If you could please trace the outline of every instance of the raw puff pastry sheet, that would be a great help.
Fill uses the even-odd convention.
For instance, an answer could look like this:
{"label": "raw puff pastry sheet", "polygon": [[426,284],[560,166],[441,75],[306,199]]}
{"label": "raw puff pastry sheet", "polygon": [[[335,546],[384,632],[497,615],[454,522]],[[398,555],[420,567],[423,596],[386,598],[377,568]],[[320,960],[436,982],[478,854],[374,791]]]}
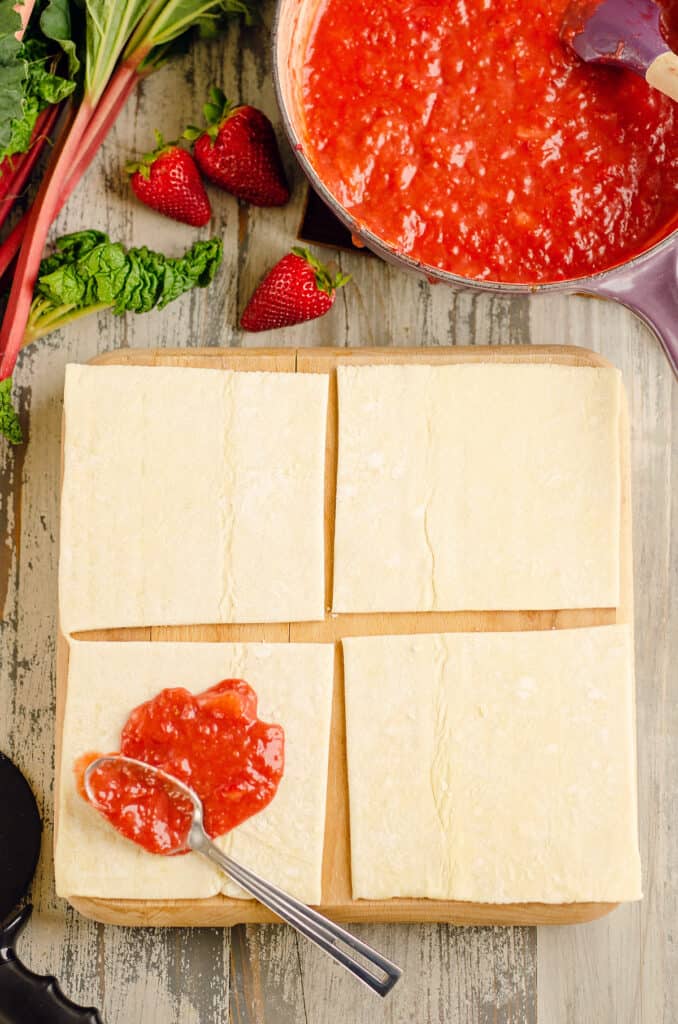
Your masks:
{"label": "raw puff pastry sheet", "polygon": [[182,368],[69,365],[66,372],[64,470],[61,508],[60,613],[63,632],[114,627],[206,623],[318,620],[324,617],[323,521],[324,459],[328,378],[322,375]]}
{"label": "raw puff pastry sheet", "polygon": [[97,643],[70,641],[67,697],[63,732],[58,799],[58,828],[55,854],[57,894],[109,898],[148,899],[179,899],[207,897],[222,891],[230,895],[243,895],[198,854],[172,857],[154,856],[123,837],[77,794],[73,769],[74,760],[89,751],[110,752],[119,749],[120,732],[130,711],[168,686],[183,686],[192,692],[199,692],[227,677],[245,678],[258,694],[260,718],[282,724],[285,731],[285,771],[275,797],[266,808],[217,841],[222,849],[251,869],[310,904],[320,901],[334,654],[332,645],[303,644]]}
{"label": "raw puff pastry sheet", "polygon": [[620,496],[620,373],[615,369],[548,365],[468,365],[339,367],[339,438],[333,602],[334,612],[510,610],[616,607],[619,602]]}
{"label": "raw puff pastry sheet", "polygon": [[523,633],[455,634],[353,638],[344,641],[353,898],[423,897],[496,903],[519,902],[621,901],[641,898],[637,829],[631,636],[626,625]]}

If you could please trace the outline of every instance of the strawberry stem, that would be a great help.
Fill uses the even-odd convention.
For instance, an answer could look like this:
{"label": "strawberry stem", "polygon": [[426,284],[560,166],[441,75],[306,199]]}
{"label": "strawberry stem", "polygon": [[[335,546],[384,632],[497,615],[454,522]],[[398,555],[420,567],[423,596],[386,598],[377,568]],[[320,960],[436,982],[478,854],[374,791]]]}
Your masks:
{"label": "strawberry stem", "polygon": [[315,257],[307,247],[296,246],[291,249],[293,254],[305,260],[315,272],[316,287],[330,296],[339,288],[342,287],[351,280],[351,276],[340,272],[333,276],[328,268]]}
{"label": "strawberry stem", "polygon": [[206,131],[210,137],[215,138],[223,122],[234,108],[234,104],[229,101],[221,88],[215,87],[210,88],[210,99],[203,107],[203,113],[207,124]]}
{"label": "strawberry stem", "polygon": [[155,129],[156,144],[156,148],[152,151],[143,155],[141,160],[129,162],[125,166],[125,171],[129,174],[140,173],[144,178],[149,179],[151,167],[158,157],[177,146],[177,139],[166,143],[160,131]]}

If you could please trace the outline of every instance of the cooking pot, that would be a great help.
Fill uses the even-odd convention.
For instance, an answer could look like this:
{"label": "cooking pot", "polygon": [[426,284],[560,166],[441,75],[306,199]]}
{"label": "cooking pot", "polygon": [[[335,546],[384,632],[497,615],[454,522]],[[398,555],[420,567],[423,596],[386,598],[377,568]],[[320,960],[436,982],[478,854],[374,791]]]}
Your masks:
{"label": "cooking pot", "polygon": [[574,293],[610,299],[630,308],[656,335],[678,377],[678,228],[643,252],[610,269],[590,276],[544,284],[515,284],[475,280],[424,264],[400,253],[355,220],[327,189],[306,156],[302,97],[303,61],[308,35],[321,0],[278,0],[273,33],[273,78],[285,130],[296,156],[313,188],[356,238],[384,260],[400,268],[446,284],[456,289],[465,289],[510,295],[537,293]]}

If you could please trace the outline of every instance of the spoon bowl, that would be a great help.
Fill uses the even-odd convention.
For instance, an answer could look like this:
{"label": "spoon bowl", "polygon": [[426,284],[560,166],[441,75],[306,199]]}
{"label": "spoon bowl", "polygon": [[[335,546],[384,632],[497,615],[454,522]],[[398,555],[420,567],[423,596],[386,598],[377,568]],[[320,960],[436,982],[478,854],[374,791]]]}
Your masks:
{"label": "spoon bowl", "polygon": [[[179,779],[160,768],[139,760],[119,755],[106,755],[95,759],[88,766],[84,775],[84,787],[89,802],[100,812],[104,813],[93,787],[94,775],[103,768],[123,765],[143,779],[144,775],[148,780],[162,780],[169,799],[188,801],[191,806],[191,817],[188,823],[183,841],[172,847],[163,850],[163,855],[173,855],[182,854],[196,848],[193,842],[199,842],[201,834],[209,841],[204,825],[204,809],[201,799],[195,791]],[[191,833],[195,827],[196,832],[192,842]]]}

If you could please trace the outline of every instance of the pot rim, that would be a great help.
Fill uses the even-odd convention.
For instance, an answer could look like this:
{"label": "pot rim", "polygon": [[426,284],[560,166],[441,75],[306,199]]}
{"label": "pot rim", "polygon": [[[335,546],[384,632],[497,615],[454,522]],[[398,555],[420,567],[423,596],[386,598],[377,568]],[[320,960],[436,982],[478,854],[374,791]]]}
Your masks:
{"label": "pot rim", "polygon": [[276,97],[286,135],[294,153],[311,186],[339,220],[373,252],[384,260],[404,270],[424,276],[433,283],[443,283],[458,289],[462,288],[510,295],[567,292],[582,292],[597,293],[600,289],[613,284],[617,276],[651,261],[671,249],[678,251],[678,225],[665,237],[647,249],[611,267],[590,275],[558,281],[529,284],[482,280],[466,277],[426,264],[398,251],[368,228],[356,221],[328,189],[306,155],[303,140],[297,133],[283,93],[278,56],[282,9],[289,0],[277,0],[272,31],[272,71]]}

